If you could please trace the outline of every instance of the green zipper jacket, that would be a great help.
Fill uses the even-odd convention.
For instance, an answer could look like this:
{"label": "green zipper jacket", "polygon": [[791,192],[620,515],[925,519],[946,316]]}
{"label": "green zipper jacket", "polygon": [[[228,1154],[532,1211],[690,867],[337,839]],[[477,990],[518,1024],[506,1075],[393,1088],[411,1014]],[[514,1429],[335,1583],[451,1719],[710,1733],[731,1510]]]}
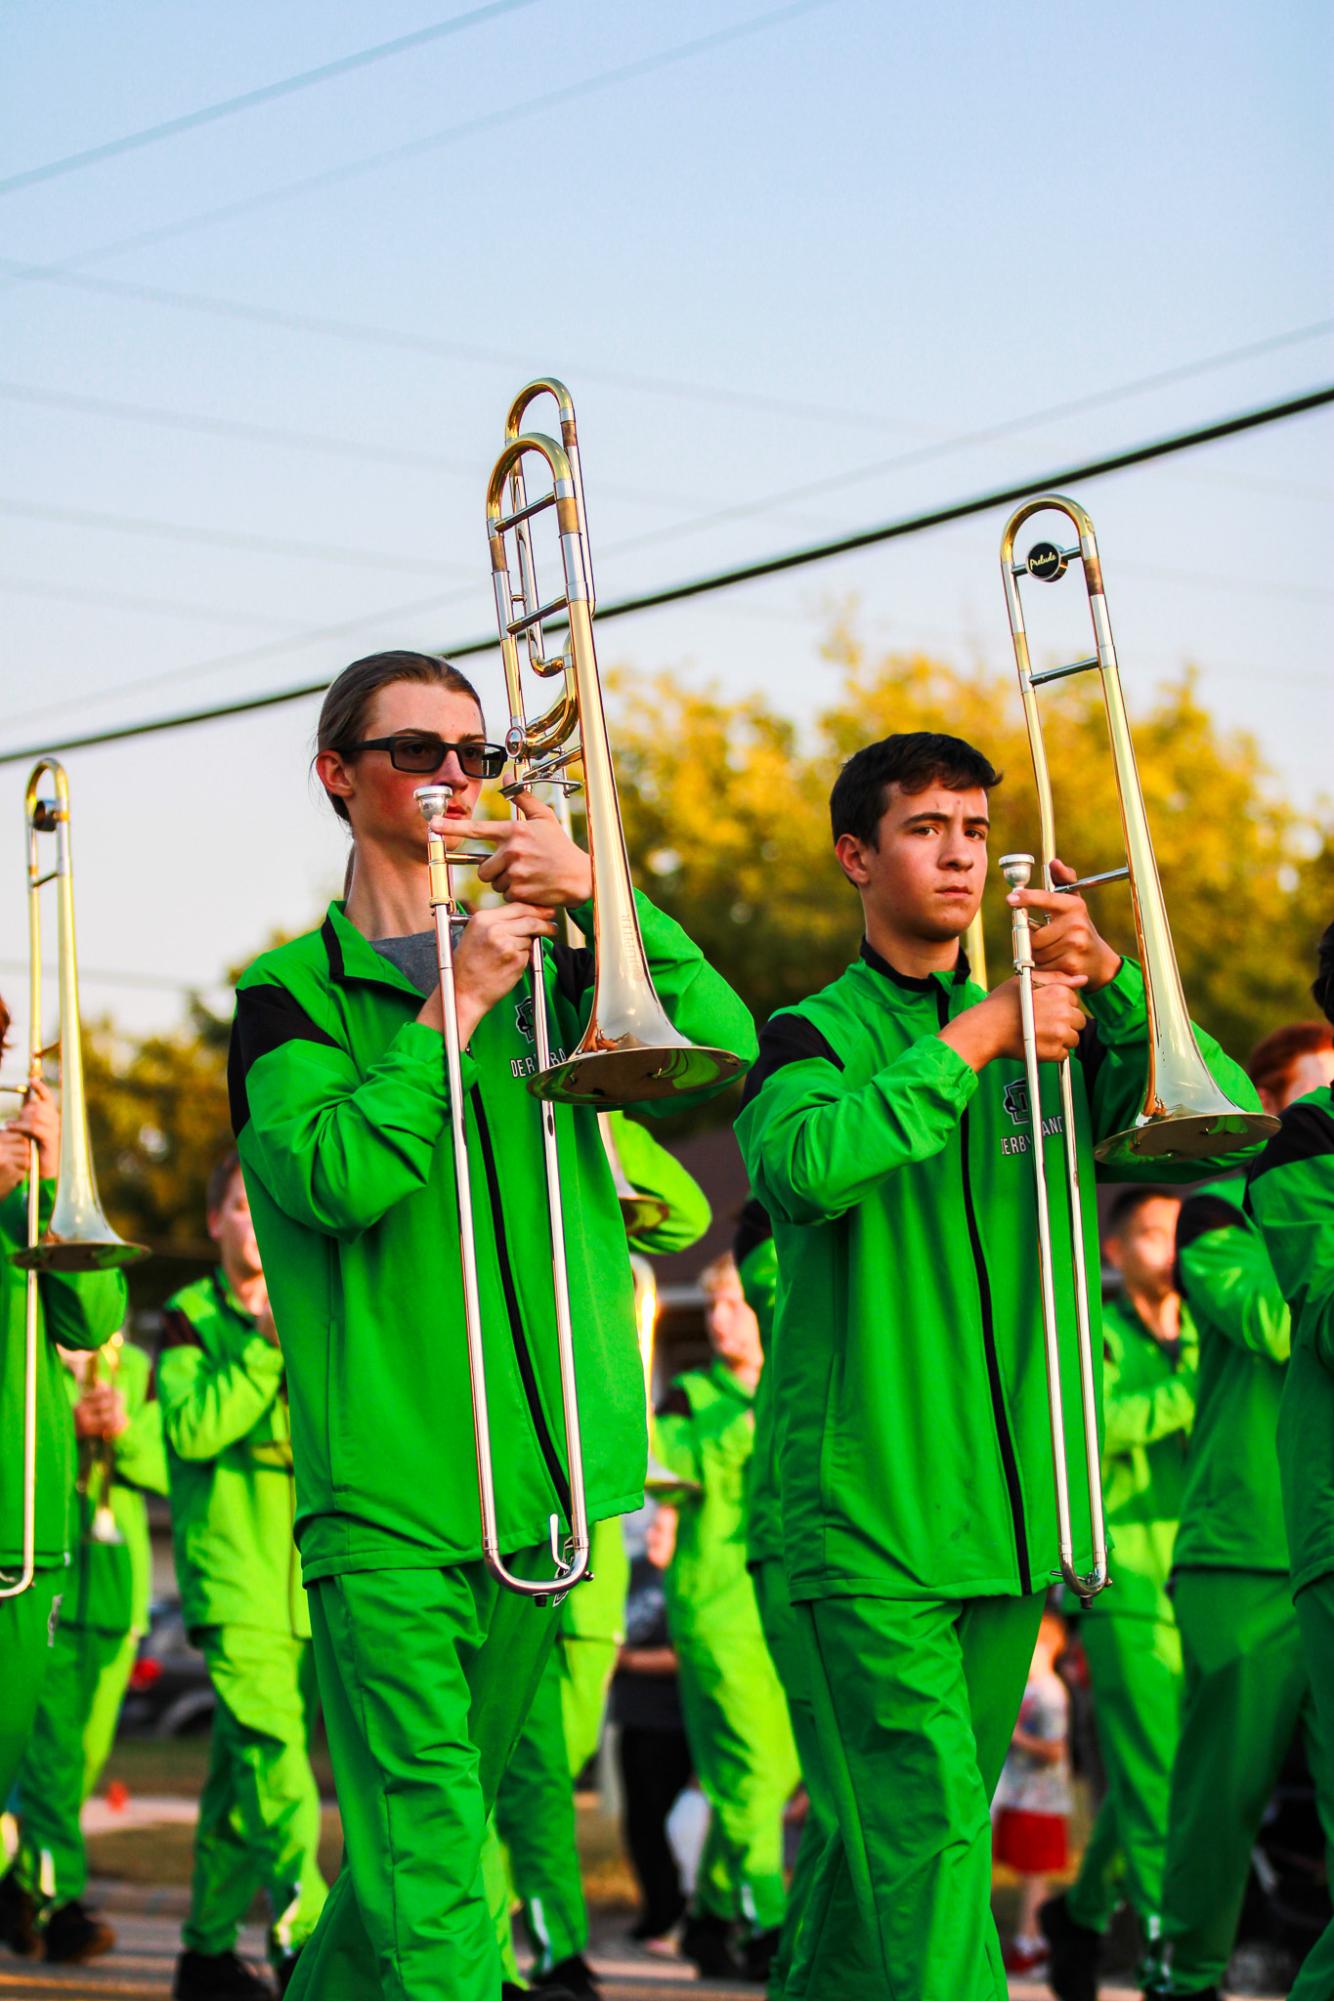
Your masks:
{"label": "green zipper jacket", "polygon": [[1157,1340],[1126,1298],[1103,1300],[1104,1408],[1103,1482],[1113,1587],[1093,1600],[1092,1613],[1173,1620],[1167,1589],[1185,1488],[1197,1384],[1199,1340],[1188,1310],[1181,1308],[1180,1341],[1169,1348]]}
{"label": "green zipper jacket", "polygon": [[[85,1494],[73,1489],[70,1535],[72,1554],[71,1577],[61,1602],[61,1623],[111,1633],[140,1635],[148,1630],[152,1569],[146,1495],[168,1493],[161,1409],[153,1393],[152,1364],[146,1352],[127,1341],[121,1348],[113,1382],[125,1399],[128,1427],[113,1441],[114,1463],[109,1507],[122,1541],[102,1544],[88,1534],[105,1486],[104,1467],[100,1454],[91,1466]],[[82,1393],[78,1379],[67,1369],[66,1384],[71,1411]]]}
{"label": "green zipper jacket", "polygon": [[[687,1248],[708,1230],[712,1210],[702,1190],[685,1169],[644,1127],[619,1112],[610,1115],[614,1141],[625,1178],[637,1192],[656,1196],[668,1205],[668,1214],[657,1226],[630,1234],[628,1249],[645,1254],[667,1254]],[[624,1642],[626,1605],[630,1573],[629,1558],[619,1522],[606,1521],[596,1537],[590,1576],[564,1599],[561,1632],[568,1638]]]}
{"label": "green zipper jacket", "polygon": [[1244,1179],[1234,1177],[1195,1192],[1183,1206],[1177,1228],[1177,1281],[1199,1330],[1200,1354],[1197,1402],[1175,1558],[1175,1565],[1285,1573],[1289,1567],[1276,1446],[1279,1411],[1290,1347],[1290,1316],[1260,1232],[1243,1210]]}
{"label": "green zipper jacket", "polygon": [[[298,1479],[297,1533],[306,1581],[347,1570],[474,1561],[480,1554],[480,1525],[442,1037],[417,1020],[422,995],[333,905],[322,928],[260,957],[240,981],[230,1063],[233,1121],[289,1375]],[[521,987],[481,1019],[462,1064],[501,1545],[509,1552],[546,1542],[551,1515],[566,1516],[568,1500],[538,1103],[523,1083],[535,1067],[531,999]],[[590,1518],[598,1520],[639,1506],[646,1458],[645,1407],[624,1230],[594,1112],[558,1106],[556,1117]],[[637,898],[653,979],[675,1026],[692,1039],[752,1057],[755,1037],[748,1012],[674,921]],[[545,952],[546,999],[556,1047],[573,1048],[592,1004],[593,953],[556,944]],[[591,904],[572,913],[587,934]]]}
{"label": "green zipper jacket", "polygon": [[663,1580],[673,1642],[682,1647],[698,1641],[710,1649],[737,1637],[761,1635],[758,1609],[746,1566],[745,1517],[746,1475],[754,1438],[753,1394],[719,1361],[706,1369],[688,1371],[676,1378],[654,1421],[654,1447],[661,1462],[673,1472],[698,1483],[701,1492],[679,1502],[675,1552]]}
{"label": "green zipper jacket", "polygon": [[1260,1230],[1291,1315],[1292,1346],[1278,1419],[1278,1457],[1294,1593],[1334,1569],[1334,1091],[1324,1086],[1286,1109],[1280,1128],[1249,1171],[1246,1205]]}
{"label": "green zipper jacket", "polygon": [[[43,1273],[38,1280],[39,1312],[35,1534],[36,1564],[39,1569],[65,1566],[69,1548],[69,1498],[74,1478],[74,1435],[57,1346],[87,1350],[101,1345],[121,1326],[128,1305],[123,1272],[113,1270],[76,1275]],[[25,1334],[27,1274],[9,1261],[27,1243],[27,1188],[21,1183],[0,1204],[0,1459],[0,1571],[12,1578],[22,1561]],[[40,1192],[42,1224],[48,1221],[55,1195],[54,1181],[43,1181]]]}
{"label": "green zipper jacket", "polygon": [[743,1208],[732,1250],[746,1298],[756,1315],[766,1360],[755,1398],[755,1438],[748,1470],[746,1533],[748,1565],[782,1558],[782,1533],[774,1418],[774,1371],[771,1365],[773,1327],[778,1281],[777,1253],[770,1221],[761,1204],[751,1196]]}
{"label": "green zipper jacket", "polygon": [[167,1452],[176,1569],[186,1627],[232,1624],[309,1638],[310,1624],[293,1541],[294,1493],[292,1438],[282,1352],[258,1331],[256,1318],[241,1307],[221,1268],[177,1292],[164,1308],[165,1328],[157,1380]]}
{"label": "green zipper jacket", "polygon": [[[840,1593],[934,1598],[1028,1592],[1048,1582],[1056,1557],[1056,1533],[1026,1088],[1020,1062],[997,1060],[977,1074],[936,1032],[947,1020],[984,998],[965,970],[918,979],[899,974],[871,946],[832,986],[769,1022],[736,1129],[754,1191],[773,1220],[780,1273],[773,1356],[784,1553],[794,1598]],[[1086,1194],[1084,1214],[1088,1270],[1098,1271],[1092,1142],[1130,1124],[1142,1101],[1147,1024],[1141,973],[1127,960],[1109,985],[1092,995],[1072,1079]],[[1044,1066],[1042,1118],[1052,1192],[1053,1259],[1065,1334],[1062,1361],[1077,1563],[1088,1565],[1087,1498],[1074,1335],[1068,1300],[1071,1255],[1056,1066]],[[1197,1035],[1212,1073],[1233,1097],[1254,1106],[1254,1088],[1208,1036]],[[1147,1162],[1142,1179],[1163,1180],[1163,1163]],[[1176,1178],[1199,1176],[1192,1162]]]}

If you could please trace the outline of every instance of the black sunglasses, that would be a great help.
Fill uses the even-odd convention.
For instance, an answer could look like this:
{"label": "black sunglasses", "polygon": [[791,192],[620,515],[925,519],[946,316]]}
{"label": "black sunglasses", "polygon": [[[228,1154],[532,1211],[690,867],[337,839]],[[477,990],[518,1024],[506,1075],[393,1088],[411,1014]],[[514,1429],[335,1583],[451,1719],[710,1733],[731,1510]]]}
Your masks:
{"label": "black sunglasses", "polygon": [[462,770],[467,776],[486,779],[498,777],[506,764],[507,754],[503,746],[477,739],[461,742],[450,742],[432,735],[408,734],[344,744],[340,749],[345,753],[378,750],[387,751],[395,770],[416,775],[432,775],[439,770],[451,751],[455,753]]}

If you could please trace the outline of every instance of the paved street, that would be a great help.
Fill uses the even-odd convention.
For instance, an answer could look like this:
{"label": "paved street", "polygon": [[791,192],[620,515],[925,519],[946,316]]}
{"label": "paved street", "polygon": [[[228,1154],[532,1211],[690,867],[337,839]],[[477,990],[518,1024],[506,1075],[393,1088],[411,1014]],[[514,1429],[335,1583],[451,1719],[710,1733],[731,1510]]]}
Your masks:
{"label": "paved street", "polygon": [[[0,1997],[87,1996],[89,2001],[117,1995],[127,2001],[162,2001],[169,1995],[172,1968],[178,1947],[178,1914],[119,1913],[113,1895],[105,1896],[102,1908],[120,1932],[120,1945],[115,1954],[91,1966],[68,1969],[35,1967],[8,1957],[0,1958]],[[614,1934],[602,1940],[592,1956],[603,1981],[606,2001],[693,2001],[739,2001],[742,1996],[756,1997],[762,1990],[738,1984],[698,1982],[681,1964],[650,1962],[631,1955]],[[1018,1979],[1011,1986],[1012,2001],[1050,2001],[1046,1986]],[[1100,2001],[1139,2001],[1129,1988],[1103,1987]],[[243,1951],[258,1961],[262,1953],[262,1936],[256,1929],[243,1940]]]}

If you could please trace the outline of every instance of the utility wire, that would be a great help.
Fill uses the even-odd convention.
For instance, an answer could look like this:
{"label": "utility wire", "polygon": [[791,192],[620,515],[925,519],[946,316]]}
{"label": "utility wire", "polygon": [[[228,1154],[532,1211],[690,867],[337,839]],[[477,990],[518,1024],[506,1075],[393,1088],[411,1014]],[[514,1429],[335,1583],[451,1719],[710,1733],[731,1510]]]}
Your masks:
{"label": "utility wire", "polygon": [[253,553],[328,561],[348,566],[412,574],[439,576],[442,572],[463,575],[473,574],[467,566],[434,558],[399,557],[390,552],[363,551],[339,545],[206,528],[165,520],[93,510],[48,506],[0,496],[0,515],[58,525],[93,528],[131,535],[161,538],[190,544],[230,548]]}
{"label": "utility wire", "polygon": [[[1024,430],[1196,377],[1334,333],[1334,317],[1288,329],[1025,414],[974,432],[947,434],[917,423],[910,427],[931,440],[919,449],[824,479],[813,489],[806,488],[669,526],[662,534],[677,535],[745,514],[775,512],[786,499],[832,490],[902,466],[1013,435]],[[157,428],[390,465],[474,478],[476,465],[431,452],[285,427],[263,425],[0,379],[0,398],[17,403],[137,423]],[[617,487],[600,481],[598,490],[638,501],[686,506],[688,499],[654,490]],[[597,370],[572,371],[597,378]]]}
{"label": "utility wire", "polygon": [[[1093,460],[1066,465],[978,495],[917,514],[599,606],[601,622],[684,601],[939,527],[1077,481],[1098,478],[1334,404],[1334,383],[1303,394]],[[66,751],[103,745],[263,710],[324,692],[327,682],[323,680],[234,702],[0,752],[0,765],[23,761],[47,751]],[[453,660],[489,653],[498,644],[494,635],[441,649]]]}
{"label": "utility wire", "polygon": [[487,4],[396,38],[118,138],[0,178],[0,196],[72,173],[292,94],[451,35],[524,6],[535,4],[535,0],[490,0]]}
{"label": "utility wire", "polygon": [[[789,0],[789,4],[516,102],[506,104],[418,138],[192,214],[92,248],[62,262],[62,269],[74,269],[191,234],[199,229],[266,209],[296,196],[337,185],[509,125],[533,113],[594,96],[831,5],[838,0]],[[16,274],[21,281],[45,274],[46,266],[27,266]]]}
{"label": "utility wire", "polygon": [[60,584],[32,578],[0,575],[0,593],[53,602],[222,624],[288,635],[287,645],[306,630],[304,625],[293,620],[243,612],[234,608]]}

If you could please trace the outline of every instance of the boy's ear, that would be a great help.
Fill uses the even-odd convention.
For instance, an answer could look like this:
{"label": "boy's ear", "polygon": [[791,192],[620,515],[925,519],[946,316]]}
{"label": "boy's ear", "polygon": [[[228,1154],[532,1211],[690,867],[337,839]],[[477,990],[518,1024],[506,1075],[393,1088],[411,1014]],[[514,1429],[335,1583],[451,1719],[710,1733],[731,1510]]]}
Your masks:
{"label": "boy's ear", "polygon": [[864,856],[864,845],[858,837],[846,832],[834,843],[834,851],[846,877],[855,887],[865,886],[869,879],[869,873]]}

